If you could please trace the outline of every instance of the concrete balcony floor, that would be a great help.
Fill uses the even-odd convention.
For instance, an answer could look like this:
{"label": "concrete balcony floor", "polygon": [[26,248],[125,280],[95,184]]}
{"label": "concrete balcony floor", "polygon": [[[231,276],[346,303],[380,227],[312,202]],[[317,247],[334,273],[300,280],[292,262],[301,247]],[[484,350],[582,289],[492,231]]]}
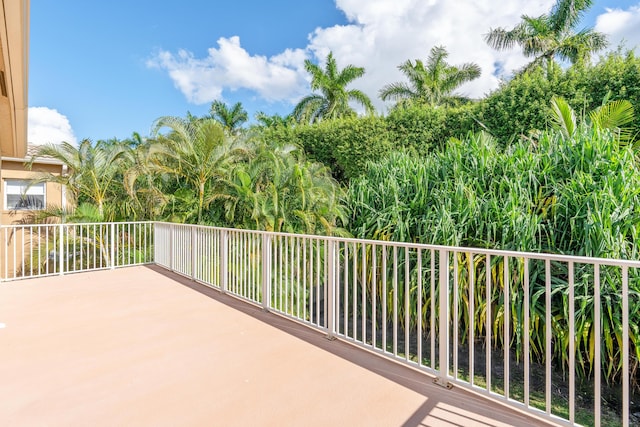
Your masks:
{"label": "concrete balcony floor", "polygon": [[433,384],[431,377],[343,342],[327,340],[323,334],[154,266],[51,277],[0,284],[0,372],[0,426],[419,426],[520,426],[547,425],[523,414],[460,389],[447,390]]}

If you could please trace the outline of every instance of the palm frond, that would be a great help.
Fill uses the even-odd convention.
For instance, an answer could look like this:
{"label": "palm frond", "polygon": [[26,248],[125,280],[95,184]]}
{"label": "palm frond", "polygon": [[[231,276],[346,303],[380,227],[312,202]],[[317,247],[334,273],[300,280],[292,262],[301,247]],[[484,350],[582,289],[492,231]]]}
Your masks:
{"label": "palm frond", "polygon": [[564,98],[554,96],[551,101],[551,107],[550,111],[552,127],[560,132],[566,140],[574,134],[577,127],[577,124],[575,112]]}
{"label": "palm frond", "polygon": [[632,104],[627,100],[614,100],[607,103],[590,112],[589,116],[592,123],[597,129],[606,129],[612,131],[616,136],[620,143],[626,144],[632,142],[633,136],[634,109]]}

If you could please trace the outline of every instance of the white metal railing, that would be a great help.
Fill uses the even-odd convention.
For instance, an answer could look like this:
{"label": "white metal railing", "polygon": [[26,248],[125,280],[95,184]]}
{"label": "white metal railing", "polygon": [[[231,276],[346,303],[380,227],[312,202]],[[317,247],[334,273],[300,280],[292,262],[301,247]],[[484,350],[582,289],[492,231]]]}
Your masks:
{"label": "white metal railing", "polygon": [[[325,331],[329,336],[343,339],[435,375],[441,385],[456,384],[560,424],[577,425],[584,423],[599,426],[604,413],[602,390],[606,386],[619,396],[619,422],[626,427],[634,423],[630,407],[632,384],[638,386],[638,347],[630,348],[630,332],[638,336],[636,323],[640,307],[640,297],[629,289],[639,289],[640,262],[555,255],[286,234],[162,223],[155,223],[155,262],[200,282],[259,305],[267,309]],[[593,406],[586,409],[577,404],[578,390],[590,387]],[[606,369],[615,369],[618,386],[608,386],[602,376]]]}
{"label": "white metal railing", "polygon": [[[627,426],[640,422],[633,417],[632,392],[640,383],[638,364],[640,348],[640,262],[604,259],[276,233],[154,222],[0,226],[0,280],[7,280],[150,263],[157,264],[282,315],[431,374],[444,386],[454,384],[558,423],[570,425],[588,424],[598,426],[611,408],[601,402],[618,398],[617,410],[620,425]],[[589,409],[578,403],[581,397],[593,402]],[[607,384],[606,378],[614,378],[615,385]]]}
{"label": "white metal railing", "polygon": [[153,222],[125,222],[117,223],[44,224],[0,226],[0,259],[2,260],[0,270],[0,280],[4,281],[34,277],[127,266],[153,262]]}

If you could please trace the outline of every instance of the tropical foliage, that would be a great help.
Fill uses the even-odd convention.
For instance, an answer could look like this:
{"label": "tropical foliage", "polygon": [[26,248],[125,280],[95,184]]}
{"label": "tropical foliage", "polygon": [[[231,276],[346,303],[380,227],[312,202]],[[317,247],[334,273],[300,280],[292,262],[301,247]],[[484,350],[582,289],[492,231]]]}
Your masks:
{"label": "tropical foliage", "polygon": [[[225,178],[228,166],[244,153],[237,139],[227,138],[221,125],[214,119],[205,118],[195,121],[190,121],[178,117],[166,116],[158,119],[153,127],[153,134],[158,140],[151,154],[153,159],[151,166],[154,172],[174,177],[177,181],[178,188],[191,191],[195,205],[193,211],[195,218],[186,217],[186,221],[193,220],[202,224],[204,211],[215,198],[216,189]],[[165,127],[171,131],[165,136],[158,133]]]}
{"label": "tropical foliage", "polygon": [[109,144],[102,142],[94,145],[90,140],[86,139],[81,141],[77,147],[69,143],[41,145],[37,152],[26,166],[30,168],[37,157],[50,157],[62,163],[67,172],[60,175],[49,173],[41,175],[35,182],[55,182],[65,185],[72,202],[77,203],[84,201],[92,202],[97,208],[99,217],[102,221],[114,217],[114,211],[107,211],[106,206],[114,197],[114,185],[121,177],[119,165],[122,164],[126,147],[119,144]]}
{"label": "tropical foliage", "polygon": [[230,172],[230,176],[225,182],[225,188],[218,196],[224,203],[224,218],[228,223],[250,229],[264,229],[268,231],[277,231],[331,234],[342,233],[337,225],[345,222],[346,215],[340,201],[342,191],[332,177],[328,168],[320,164],[307,161],[295,146],[281,146],[266,142],[261,142],[253,149],[251,161],[238,164]]}
{"label": "tropical foliage", "polygon": [[364,108],[365,112],[369,114],[373,113],[374,108],[368,96],[358,89],[347,89],[348,85],[358,78],[362,77],[365,72],[364,68],[348,65],[340,71],[332,52],[327,57],[324,70],[319,66],[308,60],[305,61],[305,68],[311,77],[311,89],[321,93],[314,93],[303,98],[294,108],[293,115],[299,123],[313,123],[323,120],[355,115],[355,110],[350,106],[349,102],[355,102]]}
{"label": "tropical foliage", "polygon": [[[371,164],[363,176],[353,181],[349,189],[350,231],[357,237],[375,239],[567,254],[635,260],[640,254],[639,237],[640,211],[640,174],[636,169],[633,149],[619,144],[611,130],[579,125],[568,139],[560,132],[542,132],[534,142],[522,140],[504,150],[487,134],[471,135],[463,141],[452,141],[444,152],[435,153],[422,160],[400,152]],[[578,352],[585,357],[579,361],[582,376],[587,376],[593,370],[593,280],[593,273],[584,268],[577,274],[582,303],[577,322]],[[559,280],[554,286],[553,306],[555,355],[557,366],[564,366],[567,343],[565,315],[568,284]],[[603,353],[608,355],[603,364],[607,379],[612,383],[620,372],[619,344],[620,319],[615,315],[606,314],[602,326],[614,339],[604,342]],[[539,325],[532,332],[531,344],[535,354],[543,355],[544,333],[539,315],[545,311],[540,296],[544,294],[544,283],[533,282],[531,290],[532,312],[531,325]],[[619,282],[613,270],[603,273],[601,294],[614,307],[620,305]],[[633,337],[634,358],[632,363],[636,366],[640,356],[640,341]],[[522,318],[512,318],[511,332],[521,333]],[[497,330],[501,330],[500,310],[496,309],[492,323]],[[515,286],[514,304],[522,304],[522,288]],[[499,289],[494,289],[492,305],[501,306]],[[532,265],[532,277],[544,277],[539,265]],[[633,276],[633,292],[640,292],[640,277]],[[477,337],[482,334],[483,322],[477,322]],[[512,313],[522,313],[522,305],[513,307]],[[482,306],[483,296],[478,295],[478,307]],[[522,343],[523,336],[514,336],[514,340]],[[495,345],[501,347],[497,333]],[[462,330],[468,329],[463,320]]]}
{"label": "tropical foliage", "polygon": [[447,63],[448,51],[442,46],[436,46],[431,49],[430,54],[425,64],[420,60],[416,60],[414,64],[409,60],[397,67],[408,79],[410,83],[399,82],[386,85],[380,92],[381,100],[396,100],[401,104],[406,102],[423,104],[433,107],[444,105],[455,105],[469,100],[453,93],[463,84],[479,77],[481,73],[480,67],[474,63],[466,63],[459,66],[452,66]]}
{"label": "tropical foliage", "polygon": [[591,55],[601,50],[607,46],[606,36],[590,28],[586,28],[576,32],[576,28],[579,24],[584,14],[593,4],[593,0],[558,0],[550,12],[537,17],[523,15],[520,23],[510,30],[502,28],[491,29],[484,38],[490,46],[499,50],[511,49],[515,45],[521,46],[524,56],[533,59],[527,68],[544,63],[548,64],[557,59],[568,61],[574,64],[583,64],[587,63]]}
{"label": "tropical foliage", "polygon": [[234,135],[238,133],[241,127],[248,119],[248,115],[240,102],[235,103],[233,106],[229,107],[222,101],[214,101],[210,108],[210,116],[219,122],[227,133]]}

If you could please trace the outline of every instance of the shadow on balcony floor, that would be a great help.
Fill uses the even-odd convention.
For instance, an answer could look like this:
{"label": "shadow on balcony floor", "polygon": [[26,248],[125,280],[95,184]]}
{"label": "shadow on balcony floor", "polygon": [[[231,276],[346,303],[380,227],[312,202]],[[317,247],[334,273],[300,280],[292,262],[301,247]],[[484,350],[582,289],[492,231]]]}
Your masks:
{"label": "shadow on balcony floor", "polygon": [[446,390],[433,384],[428,376],[341,341],[330,341],[316,331],[155,266],[76,274],[8,283],[0,286],[0,322],[6,325],[0,332],[0,425],[154,425],[209,426],[213,425],[316,426],[341,425],[392,426],[467,426],[546,425],[461,389]]}

